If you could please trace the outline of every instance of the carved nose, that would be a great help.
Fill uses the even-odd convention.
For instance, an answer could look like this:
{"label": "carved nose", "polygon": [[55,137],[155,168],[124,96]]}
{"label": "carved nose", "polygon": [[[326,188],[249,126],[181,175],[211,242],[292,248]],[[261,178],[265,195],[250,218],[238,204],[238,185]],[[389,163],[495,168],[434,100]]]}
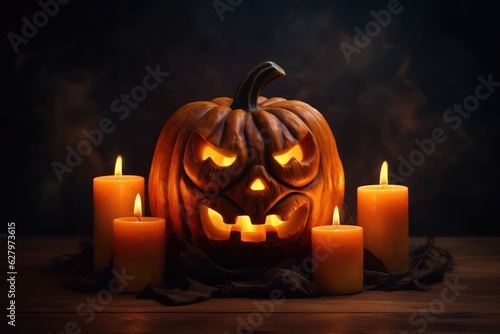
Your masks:
{"label": "carved nose", "polygon": [[261,177],[257,177],[249,184],[248,191],[251,192],[264,192],[268,191],[269,187],[265,181]]}

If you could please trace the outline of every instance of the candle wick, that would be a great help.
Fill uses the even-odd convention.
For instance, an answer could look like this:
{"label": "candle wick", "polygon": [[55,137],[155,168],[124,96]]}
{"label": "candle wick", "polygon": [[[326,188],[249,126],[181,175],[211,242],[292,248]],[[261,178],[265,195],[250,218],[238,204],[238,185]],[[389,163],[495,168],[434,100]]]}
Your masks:
{"label": "candle wick", "polygon": [[136,217],[140,223],[141,220],[139,216],[136,216]]}

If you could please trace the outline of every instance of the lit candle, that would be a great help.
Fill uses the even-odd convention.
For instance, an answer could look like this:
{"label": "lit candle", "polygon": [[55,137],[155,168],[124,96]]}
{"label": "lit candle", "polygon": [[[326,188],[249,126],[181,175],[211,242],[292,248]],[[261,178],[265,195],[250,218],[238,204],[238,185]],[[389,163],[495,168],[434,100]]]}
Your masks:
{"label": "lit candle", "polygon": [[113,219],[118,217],[133,216],[133,207],[136,194],[139,193],[144,199],[144,179],[142,176],[130,175],[122,175],[122,157],[118,155],[115,166],[115,175],[100,176],[93,179],[93,191],[94,233],[94,270],[98,271],[109,267],[112,258],[113,228]]}
{"label": "lit candle", "polygon": [[358,225],[363,227],[364,233],[364,247],[381,260],[389,271],[394,272],[400,272],[408,264],[408,245],[409,241],[408,212],[408,190],[407,186],[388,184],[388,166],[385,160],[381,169],[379,185],[369,185],[357,187],[357,215]]}
{"label": "lit candle", "polygon": [[120,286],[122,292],[135,293],[139,292],[149,284],[161,283],[163,279],[163,275],[165,259],[165,219],[154,217],[142,217],[142,210],[141,197],[138,193],[134,205],[134,217],[115,218],[113,222],[113,265],[115,270],[120,273],[124,272],[132,278],[124,284],[117,282]]}
{"label": "lit candle", "polygon": [[352,225],[340,225],[339,213],[337,207],[335,207],[333,221],[333,225],[316,226],[312,228],[312,254],[316,268],[313,274],[313,280],[329,294],[349,294],[359,292],[363,290],[363,230],[361,227]]}

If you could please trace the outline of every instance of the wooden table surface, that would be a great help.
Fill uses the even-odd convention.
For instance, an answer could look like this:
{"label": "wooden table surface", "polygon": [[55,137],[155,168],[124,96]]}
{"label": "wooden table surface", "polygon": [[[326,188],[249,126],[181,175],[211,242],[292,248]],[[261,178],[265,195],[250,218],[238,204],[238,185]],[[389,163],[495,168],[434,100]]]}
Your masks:
{"label": "wooden table surface", "polygon": [[[500,237],[437,237],[435,245],[450,251],[458,266],[446,275],[443,283],[432,284],[430,291],[366,291],[353,295],[300,299],[286,299],[279,305],[270,301],[240,298],[214,299],[187,306],[164,306],[152,300],[138,299],[134,295],[116,294],[105,300],[109,294],[81,293],[64,290],[59,285],[56,270],[51,261],[54,256],[66,253],[77,253],[79,241],[86,238],[68,237],[18,237],[16,241],[16,262],[15,301],[16,308],[15,333],[235,333],[500,333]],[[6,308],[8,286],[2,292],[2,328],[9,328],[4,333],[12,332],[12,327],[7,325]],[[424,238],[412,237],[411,244],[421,244],[425,242]],[[2,239],[0,248],[7,257],[6,239]],[[258,305],[267,305],[268,309],[259,310]],[[5,260],[0,269],[6,274]]]}

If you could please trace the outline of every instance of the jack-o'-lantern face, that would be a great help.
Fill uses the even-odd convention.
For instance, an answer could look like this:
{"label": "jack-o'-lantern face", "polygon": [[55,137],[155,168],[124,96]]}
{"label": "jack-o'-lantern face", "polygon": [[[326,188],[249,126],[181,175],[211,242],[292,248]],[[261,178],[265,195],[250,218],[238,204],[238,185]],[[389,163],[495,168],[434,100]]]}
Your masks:
{"label": "jack-o'-lantern face", "polygon": [[289,256],[306,255],[310,240],[310,228],[330,223],[334,206],[343,204],[344,177],[334,138],[326,121],[317,110],[301,101],[288,101],[282,98],[267,99],[258,95],[265,84],[274,78],[285,74],[275,63],[266,62],[253,69],[242,82],[235,98],[219,98],[211,101],[190,103],[177,111],[166,124],[159,139],[153,161],[149,183],[150,205],[153,214],[165,218],[170,229],[206,252],[216,261],[233,265],[283,260]]}

